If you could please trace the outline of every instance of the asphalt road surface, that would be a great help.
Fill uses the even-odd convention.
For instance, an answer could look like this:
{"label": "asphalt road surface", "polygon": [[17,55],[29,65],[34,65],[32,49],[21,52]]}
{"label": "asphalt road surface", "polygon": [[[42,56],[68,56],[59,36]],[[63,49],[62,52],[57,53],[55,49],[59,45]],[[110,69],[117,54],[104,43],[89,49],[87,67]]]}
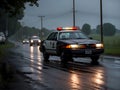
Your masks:
{"label": "asphalt road surface", "polygon": [[120,90],[120,59],[119,57],[105,56],[101,56],[101,58],[99,60],[100,64],[95,66],[91,65],[90,63],[90,59],[88,58],[74,58],[74,62],[69,62],[67,66],[65,67],[62,66],[60,62],[60,58],[59,57],[51,56],[50,58],[50,62],[43,62],[43,59],[42,54],[39,50],[39,46],[31,46],[30,48],[29,44],[18,44],[11,54],[11,58],[9,61],[13,64],[14,64],[18,71],[26,77],[27,82],[29,82],[31,86],[37,90]]}

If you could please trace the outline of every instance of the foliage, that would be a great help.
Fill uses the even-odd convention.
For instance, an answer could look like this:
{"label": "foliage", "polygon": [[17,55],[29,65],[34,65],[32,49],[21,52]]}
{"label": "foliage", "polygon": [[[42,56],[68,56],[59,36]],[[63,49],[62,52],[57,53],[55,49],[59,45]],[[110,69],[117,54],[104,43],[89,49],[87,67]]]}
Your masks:
{"label": "foliage", "polygon": [[45,39],[52,31],[53,30],[49,30],[45,28],[40,29],[42,30],[32,27],[33,28],[29,27],[25,26],[26,27],[22,27],[10,38],[14,40],[20,41],[26,38],[28,39],[32,36],[35,35],[39,36],[41,40]]}
{"label": "foliage", "polygon": [[82,32],[86,34],[87,35],[89,35],[91,32],[91,26],[88,24],[84,24],[82,28]]}
{"label": "foliage", "polygon": [[6,35],[6,31],[8,31],[8,36],[10,36],[16,32],[21,26],[20,22],[18,22],[18,20],[20,17],[18,15],[13,17],[9,17],[4,14],[0,17],[0,24],[1,22],[0,27],[0,31],[4,32]]}
{"label": "foliage", "polygon": [[39,36],[39,34],[40,30],[36,28],[32,27],[33,28],[29,27],[25,26],[26,27],[21,27],[15,34],[10,37],[12,39],[18,41],[20,41],[24,39],[28,39],[32,36],[35,35]]}
{"label": "foliage", "polygon": [[[115,35],[116,31],[116,30],[115,26],[110,23],[104,23],[103,26],[103,35],[106,36],[111,36]],[[95,28],[97,29],[96,33],[99,34],[100,34],[101,30],[100,32],[100,25],[99,25]]]}
{"label": "foliage", "polygon": [[32,7],[35,3],[36,6],[38,6],[38,5],[37,1],[39,0],[0,0],[0,8],[6,12],[12,14],[10,15],[15,15],[20,13],[22,8],[25,8],[25,3],[28,3],[29,2]]}
{"label": "foliage", "polygon": [[6,31],[8,31],[8,36],[10,36],[16,32],[18,31],[21,26],[20,22],[18,20],[22,19],[24,15],[25,4],[28,3],[29,3],[30,6],[36,5],[37,7],[38,5],[37,1],[39,0],[0,0],[0,24],[1,22],[0,27],[0,31],[4,32],[7,37],[7,35]]}
{"label": "foliage", "polygon": [[40,32],[41,39],[44,40],[51,32],[52,31],[45,28],[42,28]]}

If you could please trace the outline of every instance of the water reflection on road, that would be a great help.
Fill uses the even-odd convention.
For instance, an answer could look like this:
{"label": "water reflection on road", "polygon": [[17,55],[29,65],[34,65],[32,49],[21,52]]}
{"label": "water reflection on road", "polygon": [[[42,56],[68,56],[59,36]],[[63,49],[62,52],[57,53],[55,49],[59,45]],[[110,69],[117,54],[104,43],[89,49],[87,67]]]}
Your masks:
{"label": "water reflection on road", "polygon": [[72,73],[71,72],[70,79],[70,84],[71,88],[76,89],[81,89],[81,82],[82,84],[81,79],[78,74]]}
{"label": "water reflection on road", "polygon": [[[106,68],[101,65],[99,66],[92,66],[94,67],[87,65],[82,65],[78,68],[81,69],[77,71],[75,70],[67,70],[55,68],[50,66],[46,66],[43,62],[43,59],[42,54],[39,50],[39,46],[34,46],[28,47],[30,46],[24,46],[23,49],[24,52],[21,53],[25,54],[23,55],[29,58],[26,60],[30,61],[30,70],[34,73],[30,74],[27,74],[25,75],[31,78],[41,84],[41,82],[43,87],[44,85],[44,89],[45,88],[53,90],[111,90],[115,88],[117,90],[116,88],[120,89],[119,88],[118,82],[110,78],[110,80],[106,80],[110,77],[109,76],[112,77],[116,75],[114,75],[113,75],[110,69],[106,71]],[[49,59],[52,60],[58,60],[59,62],[58,58],[53,57]],[[114,79],[118,80],[117,79],[118,76],[119,79],[118,73],[116,78]],[[40,85],[38,84],[37,88],[39,89]],[[114,85],[111,83],[114,82],[115,82],[115,85]],[[114,70],[114,72],[117,72],[117,70]],[[108,73],[109,73],[109,75],[105,75]],[[111,84],[112,84],[112,86],[110,86]],[[57,67],[59,67],[58,65]],[[109,68],[108,66],[107,68]],[[117,87],[113,87],[115,86]]]}
{"label": "water reflection on road", "polygon": [[[50,69],[49,70],[45,70],[45,68],[43,71],[43,66],[44,66],[42,62],[42,54],[39,50],[39,47],[35,46],[31,46],[30,49],[30,57],[31,67],[31,71],[35,73],[34,74],[28,75],[26,75],[33,79],[39,81],[37,82],[41,82],[45,84],[44,85],[49,87],[54,88],[58,90],[63,89],[68,90],[68,89],[71,90],[89,90],[87,89],[94,90],[99,90],[104,87],[101,86],[104,86],[105,83],[104,78],[104,70],[100,68],[99,67],[95,69],[95,73],[94,71],[91,73],[87,73],[75,71],[72,71],[72,73],[67,73],[67,75],[62,74],[60,73],[64,73],[64,71],[56,70],[58,69],[54,70]],[[59,80],[59,79],[63,79],[64,80]],[[48,75],[44,74],[47,73]],[[62,84],[62,88],[61,87]]]}
{"label": "water reflection on road", "polygon": [[40,72],[42,69],[43,68],[42,63],[42,57],[40,56],[42,56],[39,50],[39,46],[31,46],[30,49],[30,58],[31,66],[30,64],[31,68],[31,71],[35,73],[36,75],[33,74],[29,75],[28,76],[35,79],[36,80],[40,80],[41,81],[42,80],[41,76],[42,72]]}
{"label": "water reflection on road", "polygon": [[70,86],[72,90],[104,90],[103,87],[104,89],[103,85],[104,87],[105,81],[104,70],[102,70],[98,68],[97,68],[96,72],[90,73],[76,72],[74,71],[70,74],[69,79],[69,86]]}
{"label": "water reflection on road", "polygon": [[33,67],[34,63],[34,48],[32,47],[30,47],[30,59],[31,65],[30,63],[31,67],[31,71],[33,72],[34,71],[32,67]]}

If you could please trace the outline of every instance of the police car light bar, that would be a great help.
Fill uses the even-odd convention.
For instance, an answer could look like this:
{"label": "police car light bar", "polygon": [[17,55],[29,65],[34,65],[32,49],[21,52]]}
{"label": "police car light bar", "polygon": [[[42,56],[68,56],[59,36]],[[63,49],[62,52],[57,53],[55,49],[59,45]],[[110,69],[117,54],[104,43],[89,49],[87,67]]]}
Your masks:
{"label": "police car light bar", "polygon": [[65,30],[79,30],[79,27],[58,27],[57,29],[58,31]]}

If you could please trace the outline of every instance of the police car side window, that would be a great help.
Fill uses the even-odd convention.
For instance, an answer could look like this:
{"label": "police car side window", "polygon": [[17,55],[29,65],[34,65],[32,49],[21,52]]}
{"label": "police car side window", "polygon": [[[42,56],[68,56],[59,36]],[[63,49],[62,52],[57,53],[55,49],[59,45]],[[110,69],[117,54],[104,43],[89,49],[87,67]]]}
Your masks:
{"label": "police car side window", "polygon": [[57,40],[57,32],[53,33],[51,33],[47,40]]}
{"label": "police car side window", "polygon": [[61,32],[59,36],[60,41],[61,40],[68,39],[69,37],[69,32]]}

